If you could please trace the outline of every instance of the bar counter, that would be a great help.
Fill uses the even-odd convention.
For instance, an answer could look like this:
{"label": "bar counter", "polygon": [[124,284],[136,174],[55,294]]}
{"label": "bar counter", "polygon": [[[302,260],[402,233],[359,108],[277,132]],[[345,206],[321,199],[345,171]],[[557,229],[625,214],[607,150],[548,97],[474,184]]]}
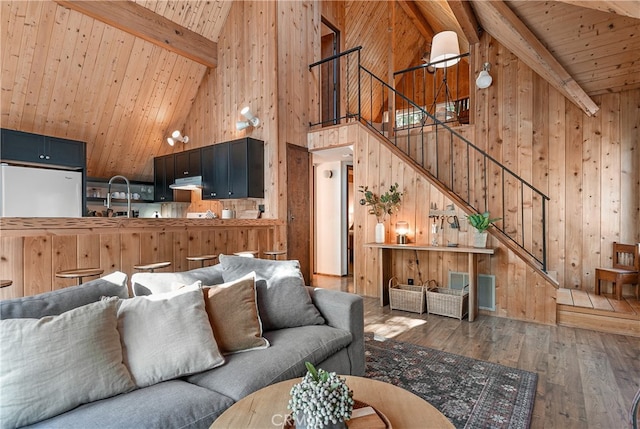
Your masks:
{"label": "bar counter", "polygon": [[0,278],[13,280],[12,286],[0,289],[0,299],[32,295],[73,285],[73,279],[55,278],[55,272],[80,268],[102,268],[105,275],[114,271],[124,271],[129,277],[136,272],[135,265],[169,261],[172,265],[161,270],[166,272],[183,271],[200,267],[201,263],[187,260],[190,256],[217,254],[229,254],[239,251],[254,250],[261,253],[269,250],[286,248],[286,223],[281,219],[224,219],[93,217],[77,218],[0,218]]}
{"label": "bar counter", "polygon": [[35,218],[0,218],[0,229],[2,236],[9,235],[16,235],[15,231],[46,231],[51,234],[60,234],[69,229],[78,230],[95,230],[107,228],[134,229],[141,229],[156,228],[166,229],[222,227],[274,227],[284,225],[284,221],[276,219],[219,219],[173,218],[151,218],[101,217],[59,218]]}

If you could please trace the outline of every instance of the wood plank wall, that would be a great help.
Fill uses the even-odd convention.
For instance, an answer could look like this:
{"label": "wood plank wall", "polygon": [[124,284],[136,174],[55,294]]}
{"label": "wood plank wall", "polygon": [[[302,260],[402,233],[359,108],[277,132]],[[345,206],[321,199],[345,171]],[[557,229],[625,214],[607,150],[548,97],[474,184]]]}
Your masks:
{"label": "wood plank wall", "polygon": [[[594,97],[602,111],[594,118],[588,118],[497,42],[485,35],[474,53],[475,74],[479,72],[482,62],[492,62],[493,85],[487,90],[475,90],[476,104],[472,119],[475,124],[466,127],[464,132],[474,143],[530,181],[550,196],[548,244],[549,268],[558,279],[560,286],[588,290],[593,290],[593,272],[597,266],[611,266],[611,245],[613,241],[640,242],[640,104],[640,92],[636,90]],[[397,218],[408,220],[412,226],[415,241],[429,242],[428,209],[431,201],[442,207],[450,202],[381,144],[376,136],[357,123],[310,133],[309,148],[315,149],[348,144],[355,144],[354,162],[355,186],[367,185],[376,192],[397,181],[406,192],[400,212],[387,221],[387,233]],[[496,275],[496,315],[505,317],[551,323],[555,321],[554,289],[550,284],[497,242],[493,240],[498,249],[494,257],[480,257],[480,272]],[[374,219],[361,206],[355,205],[356,245],[355,279],[358,293],[374,296],[378,294],[376,253],[362,248],[362,243],[373,240]],[[446,279],[447,270],[465,271],[464,261],[442,255],[418,255],[423,279],[435,278]],[[400,278],[417,277],[416,255],[407,252],[394,260],[395,272]]]}
{"label": "wood plank wall", "polygon": [[[287,215],[286,168],[286,143],[305,147],[312,93],[308,65],[319,58],[319,35],[320,15],[318,2],[312,1],[288,2],[247,2],[234,2],[218,41],[218,68],[205,76],[187,119],[185,130],[192,139],[214,143],[247,136],[263,140],[265,144],[265,198],[253,203],[265,205],[264,218],[285,219]],[[235,127],[236,120],[245,120],[238,111],[247,104],[261,121],[260,127],[237,131]],[[276,248],[286,248],[286,230],[280,230]],[[194,207],[208,207],[206,202],[196,201]],[[247,204],[236,200],[236,204]]]}
{"label": "wood plank wall", "polygon": [[[213,144],[248,136],[265,141],[265,199],[256,203],[265,203],[264,218],[278,218],[280,209],[278,170],[278,112],[274,106],[278,106],[277,61],[277,31],[273,24],[276,20],[276,6],[274,2],[234,2],[218,39],[218,67],[214,70],[209,70],[202,83],[186,120],[185,131],[191,140]],[[260,127],[237,131],[235,121],[246,120],[239,112],[246,104],[261,121]],[[228,204],[242,204],[238,200]]]}
{"label": "wood plank wall", "polygon": [[[433,202],[441,209],[453,203],[411,166],[405,163],[388,148],[382,144],[379,136],[357,122],[309,133],[309,147],[314,150],[335,146],[335,142],[354,145],[354,186],[368,185],[375,193],[385,192],[391,184],[397,182],[405,193],[399,212],[386,219],[387,242],[395,240],[393,229],[397,220],[409,221],[411,231],[409,238],[411,242],[429,243],[431,239],[430,229],[431,221],[428,216],[429,208]],[[494,256],[479,255],[479,273],[496,275],[496,308],[495,315],[550,324],[555,323],[555,288],[537,273],[496,240],[490,238],[489,245],[497,248]],[[465,254],[417,251],[394,251],[391,263],[394,275],[403,281],[409,278],[425,281],[433,279],[441,285],[446,285],[449,271],[466,272],[468,268],[468,260]],[[374,241],[375,217],[368,214],[366,207],[356,203],[354,213],[354,282],[357,293],[368,296],[379,296],[378,251],[362,245]],[[467,231],[459,234],[459,244],[471,244],[472,237]],[[361,197],[357,193],[356,202]]]}
{"label": "wood plank wall", "polygon": [[549,270],[556,272],[560,287],[593,290],[595,267],[612,265],[612,242],[640,243],[640,91],[636,89],[592,97],[602,110],[594,117],[589,118],[489,35],[484,35],[475,52],[475,74],[479,72],[483,61],[492,63],[493,85],[485,90],[476,90],[476,105],[472,120],[476,123],[475,144],[513,169],[550,197],[548,212],[549,229],[548,238]]}
{"label": "wood plank wall", "polygon": [[129,277],[136,272],[133,265],[164,261],[171,261],[171,266],[158,271],[174,272],[183,271],[200,267],[200,263],[187,261],[186,256],[206,254],[228,254],[242,250],[253,250],[264,251],[272,248],[278,229],[282,229],[282,221],[249,221],[245,220],[215,221],[172,219],[139,220],[91,219],[78,220],[75,227],[66,226],[71,220],[50,220],[47,226],[11,226],[11,217],[3,220],[3,232],[0,238],[0,278],[13,280],[13,284],[0,290],[0,300],[36,294],[75,285],[75,280],[54,277],[56,272],[67,269],[97,267],[104,269],[105,274],[115,271],[125,272]]}
{"label": "wood plank wall", "polygon": [[[393,71],[401,70],[420,63],[420,59],[427,50],[430,42],[423,37],[407,15],[396,2],[380,1],[369,1],[365,2],[353,1],[346,6],[345,27],[345,49],[350,49],[362,45],[360,64],[386,82],[390,82]],[[363,91],[360,102],[363,107],[362,114],[365,118],[377,122],[381,122],[383,108],[387,106],[387,91],[381,91],[377,83],[368,81],[362,83],[368,88],[372,83],[373,91]],[[354,56],[349,67],[347,79],[343,79],[343,84],[352,87],[357,87],[358,81],[357,63]],[[356,92],[350,92],[350,96],[347,100],[347,111],[354,114],[357,110],[358,100]]]}

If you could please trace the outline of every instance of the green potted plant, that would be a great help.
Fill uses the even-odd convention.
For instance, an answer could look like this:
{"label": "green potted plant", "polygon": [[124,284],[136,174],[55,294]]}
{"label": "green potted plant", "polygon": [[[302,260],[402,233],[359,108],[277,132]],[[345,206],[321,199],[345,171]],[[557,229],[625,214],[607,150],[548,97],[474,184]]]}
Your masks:
{"label": "green potted plant", "polygon": [[296,423],[296,429],[346,429],[346,421],[351,418],[353,407],[353,391],[349,389],[344,378],[339,377],[335,372],[328,372],[322,369],[317,369],[309,362],[305,362],[307,372],[300,383],[294,385],[290,392],[291,397],[288,406]]}
{"label": "green potted plant", "polygon": [[387,215],[396,212],[400,206],[403,193],[399,191],[399,185],[396,183],[390,186],[389,190],[383,194],[377,195],[368,189],[368,186],[360,186],[359,192],[363,193],[363,197],[360,201],[360,205],[367,205],[369,208],[368,213],[376,216],[377,223],[375,233],[375,243],[384,243],[385,239],[385,233],[384,222]]}
{"label": "green potted plant", "polygon": [[467,216],[468,223],[475,229],[474,238],[474,242],[473,246],[478,248],[482,248],[486,247],[487,237],[488,233],[486,231],[491,224],[501,219],[502,218],[490,218],[490,213],[487,211],[483,213],[475,213]]}

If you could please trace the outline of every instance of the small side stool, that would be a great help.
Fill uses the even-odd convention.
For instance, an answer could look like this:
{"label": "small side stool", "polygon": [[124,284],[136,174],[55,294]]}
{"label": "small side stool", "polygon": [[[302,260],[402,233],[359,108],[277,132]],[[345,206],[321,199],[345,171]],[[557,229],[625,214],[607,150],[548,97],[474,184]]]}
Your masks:
{"label": "small side stool", "polygon": [[56,272],[55,276],[61,278],[74,278],[78,280],[78,285],[82,284],[84,277],[88,277],[97,276],[103,273],[105,271],[100,268],[82,268],[78,269],[65,270]]}
{"label": "small side stool", "polygon": [[167,261],[163,262],[160,262],[148,264],[144,264],[134,265],[134,269],[141,271],[147,271],[152,273],[155,271],[154,270],[163,268],[167,267],[171,265],[171,262]]}
{"label": "small side stool", "polygon": [[286,251],[282,250],[272,250],[268,251],[264,251],[263,254],[266,256],[270,257],[274,260],[277,260],[279,255],[283,255],[286,254]]}
{"label": "small side stool", "polygon": [[0,280],[0,288],[4,288],[12,285],[12,280]]}
{"label": "small side stool", "polygon": [[201,267],[205,267],[204,266],[205,261],[214,260],[218,258],[218,255],[211,254],[212,255],[210,255],[189,256],[185,258],[189,261],[200,261],[201,263]]}
{"label": "small side stool", "polygon": [[247,257],[255,257],[257,256],[259,252],[258,251],[250,250],[248,251],[244,251],[234,252],[233,255]]}

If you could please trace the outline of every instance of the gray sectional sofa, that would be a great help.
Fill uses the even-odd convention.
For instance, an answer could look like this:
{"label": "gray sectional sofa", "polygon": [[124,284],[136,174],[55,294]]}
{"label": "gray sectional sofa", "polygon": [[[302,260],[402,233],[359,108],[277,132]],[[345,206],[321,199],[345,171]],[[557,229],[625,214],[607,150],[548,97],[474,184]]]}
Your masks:
{"label": "gray sectional sofa", "polygon": [[[361,297],[337,291],[305,287],[296,261],[274,261],[221,255],[219,265],[178,273],[135,273],[130,280],[135,294],[151,296],[129,298],[124,273],[116,273],[80,285],[36,296],[0,301],[0,355],[2,360],[0,370],[0,427],[66,428],[208,428],[217,417],[239,399],[270,384],[304,375],[306,360],[323,369],[343,374],[364,375],[363,305]],[[24,336],[42,328],[44,322],[71,324],[75,321],[91,328],[93,322],[83,322],[87,307],[105,316],[98,329],[86,339],[50,352],[32,359],[50,363],[36,366],[36,374],[28,359],[42,346],[36,344],[31,350],[15,339],[18,331]],[[224,352],[240,339],[228,327],[217,328],[230,317],[238,327],[245,323],[234,319],[240,313],[219,297],[248,282],[254,286],[255,303],[245,308],[257,310],[260,332],[248,337],[251,345],[240,345],[241,351]],[[101,361],[111,353],[122,357],[106,374],[99,374],[105,365],[83,368],[86,362],[82,361],[68,369],[68,362],[78,358],[87,342],[114,334],[123,348],[106,345],[104,351],[88,360]],[[78,393],[77,405],[56,405],[67,400],[65,391]],[[209,345],[210,334],[201,322],[207,314],[216,344]],[[98,380],[88,384],[72,374],[83,371]],[[170,343],[164,343],[164,328],[179,330]],[[7,359],[18,360],[22,357],[24,364],[7,365]],[[6,354],[6,348],[13,342],[19,350]],[[102,398],[96,399],[96,389],[108,391]],[[201,303],[203,286],[219,285],[204,290],[204,307]],[[35,388],[39,402],[29,397]],[[211,302],[224,303],[217,307],[209,307]],[[24,391],[24,383],[30,384],[29,393]],[[224,314],[220,321],[211,315]],[[69,315],[67,322],[56,319]],[[58,331],[54,329],[49,335],[54,338]],[[191,314],[201,318],[194,322]],[[172,373],[177,366],[181,372]]]}

